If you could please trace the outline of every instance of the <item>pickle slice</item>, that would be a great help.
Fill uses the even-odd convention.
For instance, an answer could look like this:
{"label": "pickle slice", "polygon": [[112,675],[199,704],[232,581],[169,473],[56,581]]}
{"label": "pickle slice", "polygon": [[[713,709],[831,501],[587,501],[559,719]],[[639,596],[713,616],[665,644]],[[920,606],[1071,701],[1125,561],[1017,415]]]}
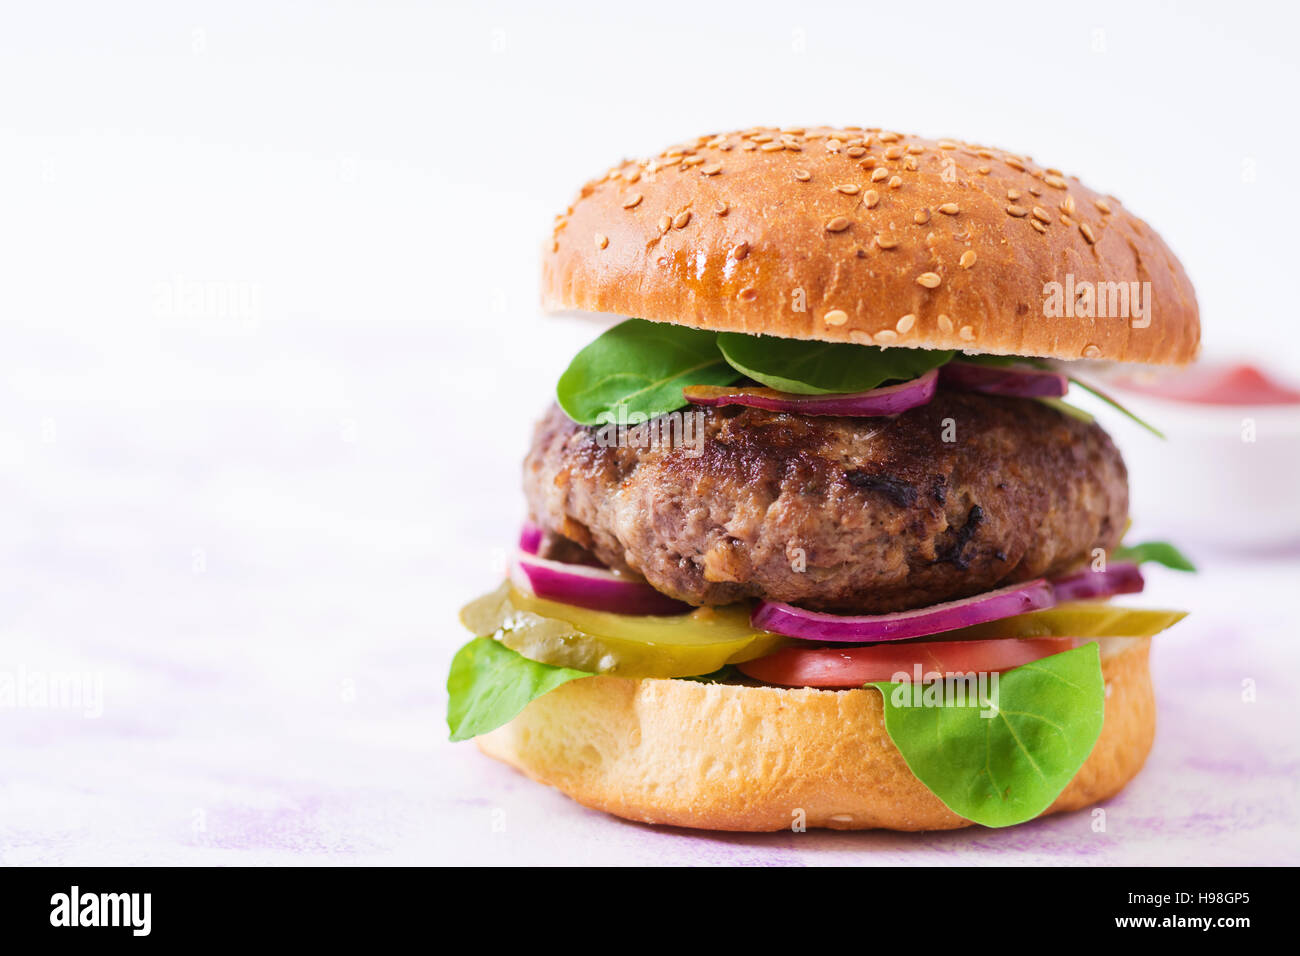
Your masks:
{"label": "pickle slice", "polygon": [[753,628],[749,623],[750,607],[743,605],[697,609],[688,614],[672,616],[634,616],[589,610],[525,595],[506,582],[493,592],[470,603],[461,611],[461,620],[475,636],[494,638],[531,661],[590,672],[635,678],[674,678],[712,673],[725,665],[759,657],[789,643],[790,639]]}
{"label": "pickle slice", "polygon": [[1103,602],[1078,601],[1065,603],[1049,608],[955,630],[936,636],[944,640],[1056,637],[1100,638],[1105,637],[1151,637],[1178,622],[1188,614],[1184,611],[1119,607]]}

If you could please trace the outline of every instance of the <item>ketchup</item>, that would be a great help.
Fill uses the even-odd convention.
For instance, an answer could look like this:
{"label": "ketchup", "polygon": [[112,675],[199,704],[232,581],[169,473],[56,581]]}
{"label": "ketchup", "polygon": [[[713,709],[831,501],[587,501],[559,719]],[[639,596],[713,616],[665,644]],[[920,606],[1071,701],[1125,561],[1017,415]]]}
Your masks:
{"label": "ketchup", "polygon": [[1198,366],[1154,381],[1144,381],[1132,378],[1122,380],[1123,388],[1164,399],[1198,404],[1247,406],[1300,404],[1300,391],[1271,377],[1257,366],[1244,364]]}

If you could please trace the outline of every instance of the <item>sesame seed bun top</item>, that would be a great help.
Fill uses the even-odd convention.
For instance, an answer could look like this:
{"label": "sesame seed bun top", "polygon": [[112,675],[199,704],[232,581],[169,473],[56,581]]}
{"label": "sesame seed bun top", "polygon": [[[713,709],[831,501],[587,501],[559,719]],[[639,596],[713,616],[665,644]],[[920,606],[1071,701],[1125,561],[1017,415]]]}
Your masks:
{"label": "sesame seed bun top", "polygon": [[1145,363],[1186,363],[1195,357],[1199,344],[1199,316],[1194,290],[1180,263],[1158,235],[1113,197],[1095,193],[1070,176],[1002,150],[860,127],[758,128],[697,138],[646,160],[623,162],[588,184],[556,223],[543,257],[542,298],[546,308],[604,312],[705,328],[837,342]]}

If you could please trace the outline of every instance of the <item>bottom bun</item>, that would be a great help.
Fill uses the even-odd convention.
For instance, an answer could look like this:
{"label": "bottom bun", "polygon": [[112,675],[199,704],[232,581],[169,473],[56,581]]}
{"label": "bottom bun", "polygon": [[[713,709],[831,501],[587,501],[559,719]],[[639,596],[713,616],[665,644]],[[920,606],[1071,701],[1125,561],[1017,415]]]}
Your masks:
{"label": "bottom bun", "polygon": [[[567,683],[529,704],[512,722],[478,739],[481,750],[586,805],[634,821],[716,830],[771,831],[791,828],[792,823],[835,829],[943,830],[972,825],[950,810],[913,775],[885,731],[882,696],[874,690],[833,691],[599,676]],[[1103,641],[1102,668],[1106,685],[1105,724],[1094,749],[1070,783],[1045,813],[1076,810],[1116,794],[1141,769],[1154,739],[1155,705],[1148,667],[1149,638]]]}

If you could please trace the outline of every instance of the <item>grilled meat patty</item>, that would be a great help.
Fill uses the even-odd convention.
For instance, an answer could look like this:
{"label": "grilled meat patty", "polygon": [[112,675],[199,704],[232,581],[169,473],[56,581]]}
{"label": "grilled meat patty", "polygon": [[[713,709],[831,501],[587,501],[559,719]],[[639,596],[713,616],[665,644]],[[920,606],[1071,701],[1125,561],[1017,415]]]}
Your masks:
{"label": "grilled meat patty", "polygon": [[698,434],[644,448],[652,434],[644,429],[619,445],[614,432],[576,425],[556,407],[538,424],[524,470],[525,493],[534,519],[541,527],[587,550],[611,568],[636,570],[661,592],[696,605],[717,605],[755,596],[821,610],[878,614],[966,597],[1012,583],[1064,573],[1117,544],[1127,521],[1127,469],[1104,430],[1061,413],[1038,401],[941,390],[931,402],[892,418],[813,417],[735,407],[682,410],[699,425]]}

